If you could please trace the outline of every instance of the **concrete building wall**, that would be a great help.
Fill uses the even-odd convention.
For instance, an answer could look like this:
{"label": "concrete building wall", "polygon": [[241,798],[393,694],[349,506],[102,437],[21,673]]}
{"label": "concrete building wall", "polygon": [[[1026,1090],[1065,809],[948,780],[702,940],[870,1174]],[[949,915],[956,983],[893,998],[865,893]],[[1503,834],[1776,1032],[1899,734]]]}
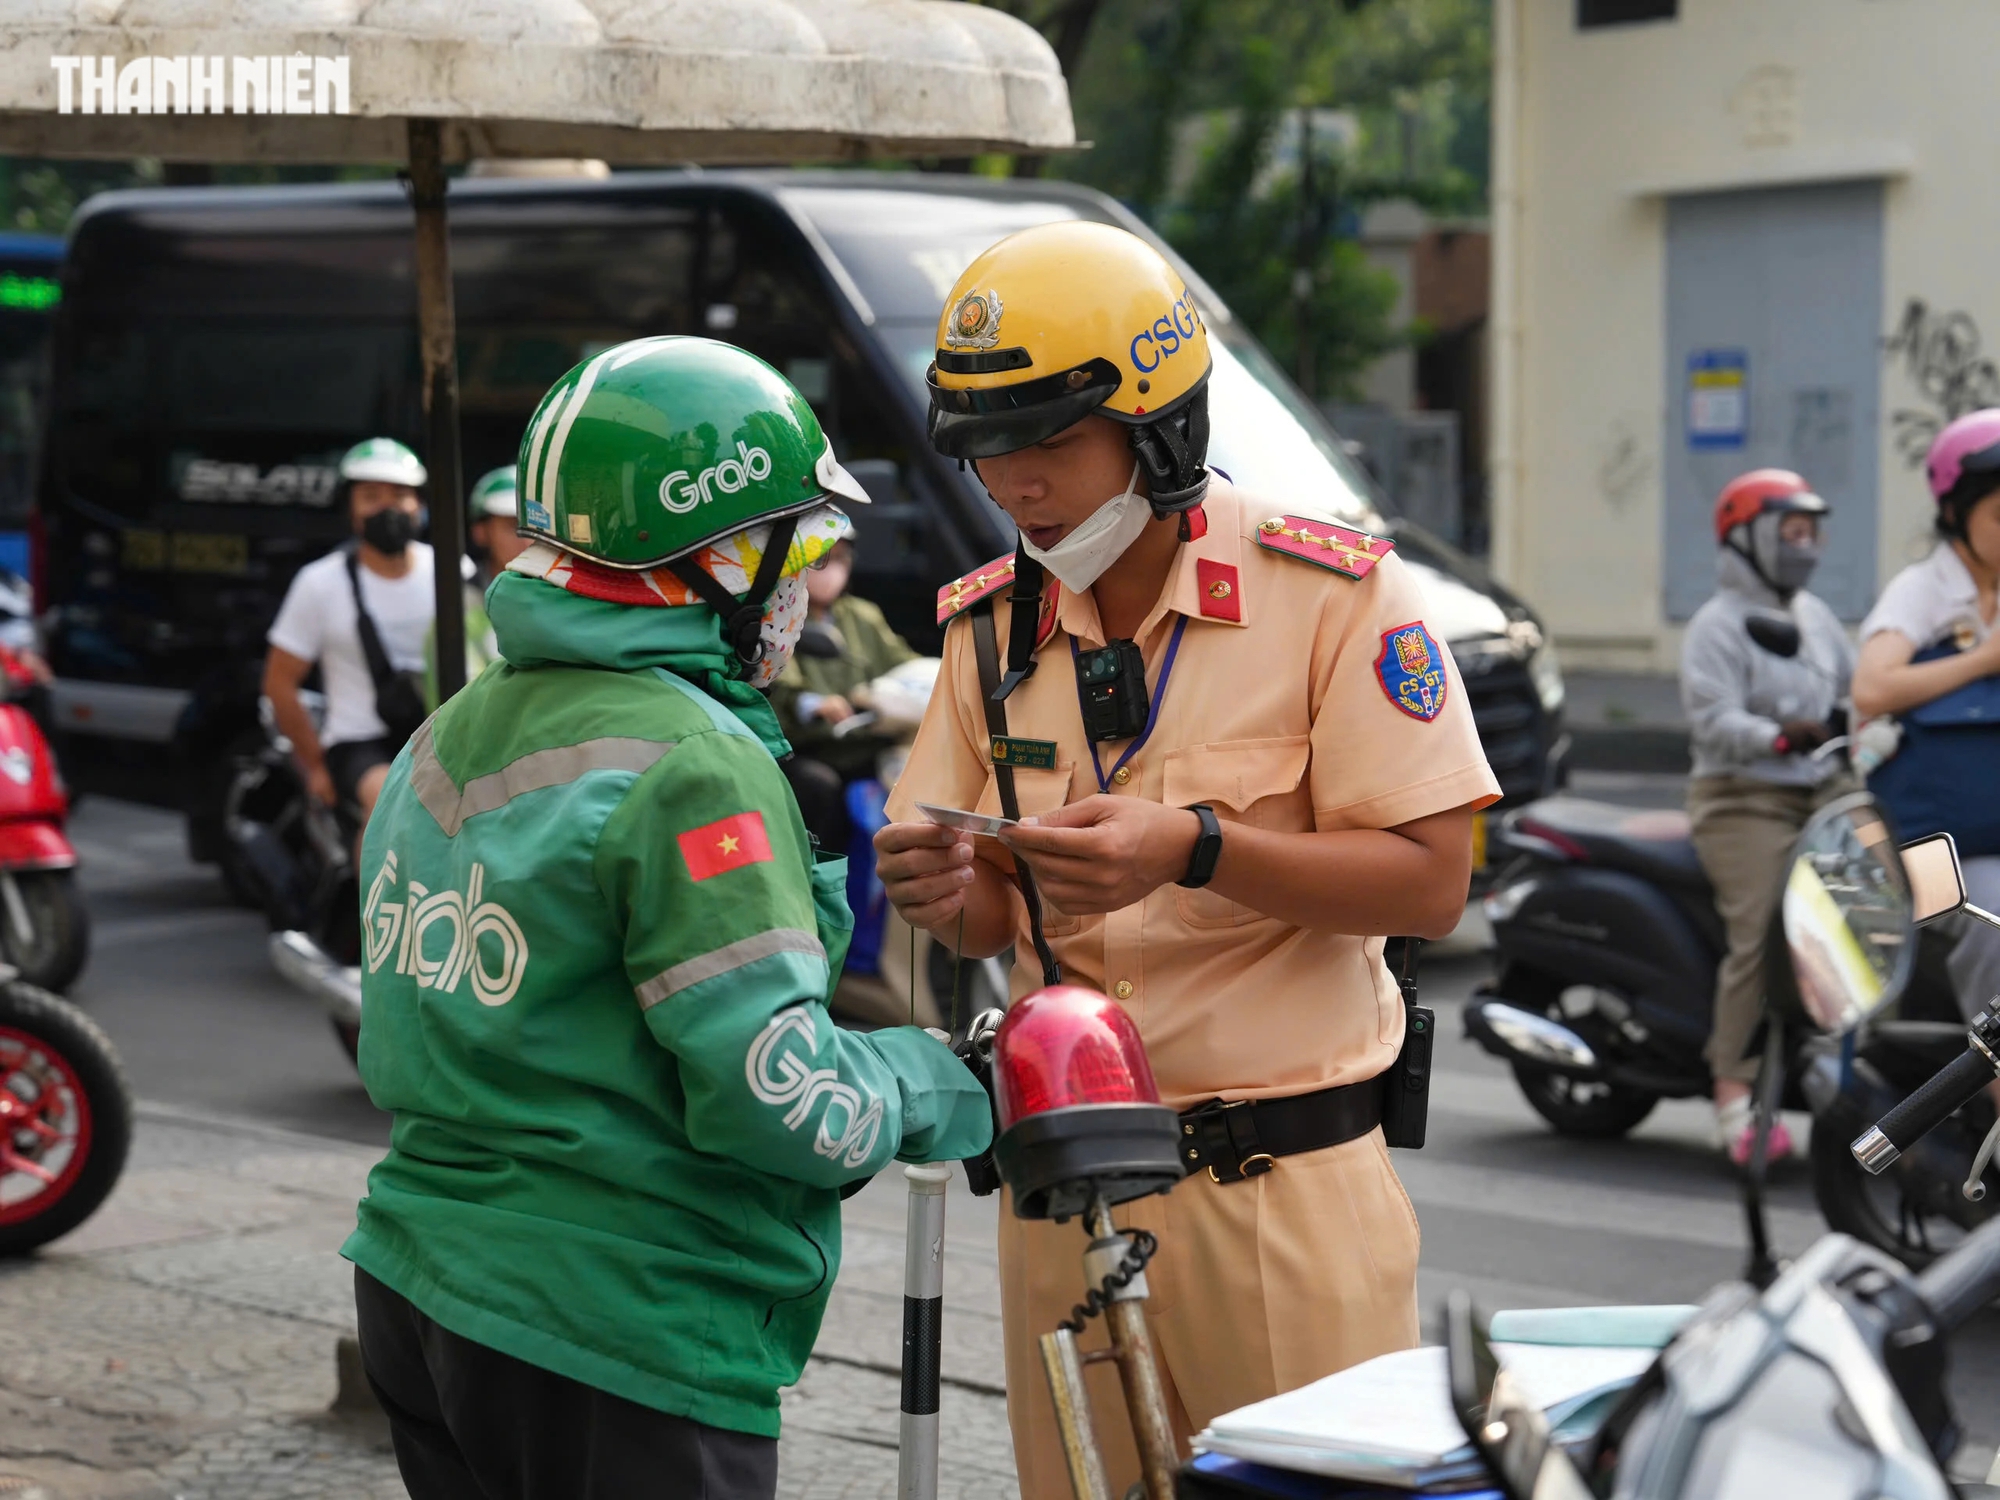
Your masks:
{"label": "concrete building wall", "polygon": [[1578,31],[1575,0],[1496,0],[1494,419],[1491,469],[1496,567],[1548,616],[1572,663],[1670,671],[1679,639],[1662,606],[1663,451],[1673,425],[1666,353],[1666,205],[1673,195],[1844,181],[1883,183],[1880,385],[1872,516],[1841,515],[1834,524],[1871,526],[1881,580],[1924,549],[1930,503],[1914,463],[1935,424],[1966,405],[2000,401],[2000,384],[1979,342],[2000,333],[2000,280],[1992,274],[1993,247],[2000,244],[2000,195],[1991,190],[2000,140],[1990,99],[1992,59],[2000,54],[2000,7],[1989,0],[1683,0],[1673,21]]}

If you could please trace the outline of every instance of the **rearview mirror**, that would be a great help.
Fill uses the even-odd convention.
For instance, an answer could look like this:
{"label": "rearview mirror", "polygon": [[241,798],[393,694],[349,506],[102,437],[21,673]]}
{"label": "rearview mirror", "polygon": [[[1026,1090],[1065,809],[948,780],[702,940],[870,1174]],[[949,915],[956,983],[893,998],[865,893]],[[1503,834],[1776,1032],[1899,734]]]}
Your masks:
{"label": "rearview mirror", "polygon": [[1938,833],[1902,846],[1900,855],[1912,894],[1914,922],[1921,925],[1958,911],[1967,903],[1967,893],[1954,839],[1949,833]]}
{"label": "rearview mirror", "polygon": [[1795,658],[1801,646],[1801,633],[1798,624],[1787,615],[1775,612],[1750,613],[1745,620],[1746,631],[1753,642],[1763,650],[1783,658]]}
{"label": "rearview mirror", "polygon": [[1839,799],[1813,816],[1797,841],[1781,899],[1774,950],[1767,977],[1773,1004],[1785,1018],[1821,1032],[1838,1033],[1852,1029],[1901,994],[1913,963],[1916,911],[1909,880],[1886,823],[1866,793]]}

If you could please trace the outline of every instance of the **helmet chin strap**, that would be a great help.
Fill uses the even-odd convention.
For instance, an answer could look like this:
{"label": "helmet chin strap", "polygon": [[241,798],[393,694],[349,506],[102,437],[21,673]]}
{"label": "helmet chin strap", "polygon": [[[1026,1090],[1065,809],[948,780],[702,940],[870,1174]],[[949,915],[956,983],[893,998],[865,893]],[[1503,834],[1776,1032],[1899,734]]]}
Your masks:
{"label": "helmet chin strap", "polygon": [[748,592],[739,599],[688,555],[672,560],[667,566],[721,618],[724,640],[744,668],[757,664],[765,653],[761,632],[766,604],[783,575],[783,568],[797,528],[797,515],[776,519]]}
{"label": "helmet chin strap", "polygon": [[1183,410],[1160,420],[1132,427],[1129,441],[1147,480],[1151,510],[1156,520],[1186,514],[1202,503],[1210,476],[1203,463],[1210,433],[1206,386],[1200,389]]}

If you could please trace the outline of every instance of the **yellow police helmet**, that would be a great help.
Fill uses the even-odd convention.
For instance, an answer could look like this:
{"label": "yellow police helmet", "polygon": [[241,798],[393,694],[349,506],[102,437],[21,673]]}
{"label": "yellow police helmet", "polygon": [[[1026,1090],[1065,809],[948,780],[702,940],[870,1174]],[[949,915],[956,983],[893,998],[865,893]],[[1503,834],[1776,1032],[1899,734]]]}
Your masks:
{"label": "yellow police helmet", "polygon": [[935,360],[930,373],[930,441],[944,455],[965,460],[996,457],[1040,442],[1094,412],[1125,424],[1146,475],[1155,512],[1164,516],[1196,506],[1206,489],[1207,383],[1212,366],[1204,320],[1186,284],[1164,257],[1144,240],[1112,225],[1075,221],[1041,225],[1007,236],[975,259],[951,290],[939,322]]}

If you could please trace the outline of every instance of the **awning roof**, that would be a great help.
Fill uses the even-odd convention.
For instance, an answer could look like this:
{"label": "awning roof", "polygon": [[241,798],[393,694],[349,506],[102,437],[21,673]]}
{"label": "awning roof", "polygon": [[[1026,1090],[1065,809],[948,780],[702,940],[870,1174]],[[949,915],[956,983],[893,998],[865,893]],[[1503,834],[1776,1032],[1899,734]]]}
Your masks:
{"label": "awning roof", "polygon": [[[405,118],[442,119],[446,157],[597,157],[619,163],[742,162],[1063,150],[1076,144],[1065,83],[1052,50],[1034,29],[996,10],[945,0],[5,0],[0,20],[0,150],[22,154],[280,162],[397,161],[406,156]],[[59,114],[56,57],[181,58],[270,59],[295,55],[348,58],[349,114]]]}

